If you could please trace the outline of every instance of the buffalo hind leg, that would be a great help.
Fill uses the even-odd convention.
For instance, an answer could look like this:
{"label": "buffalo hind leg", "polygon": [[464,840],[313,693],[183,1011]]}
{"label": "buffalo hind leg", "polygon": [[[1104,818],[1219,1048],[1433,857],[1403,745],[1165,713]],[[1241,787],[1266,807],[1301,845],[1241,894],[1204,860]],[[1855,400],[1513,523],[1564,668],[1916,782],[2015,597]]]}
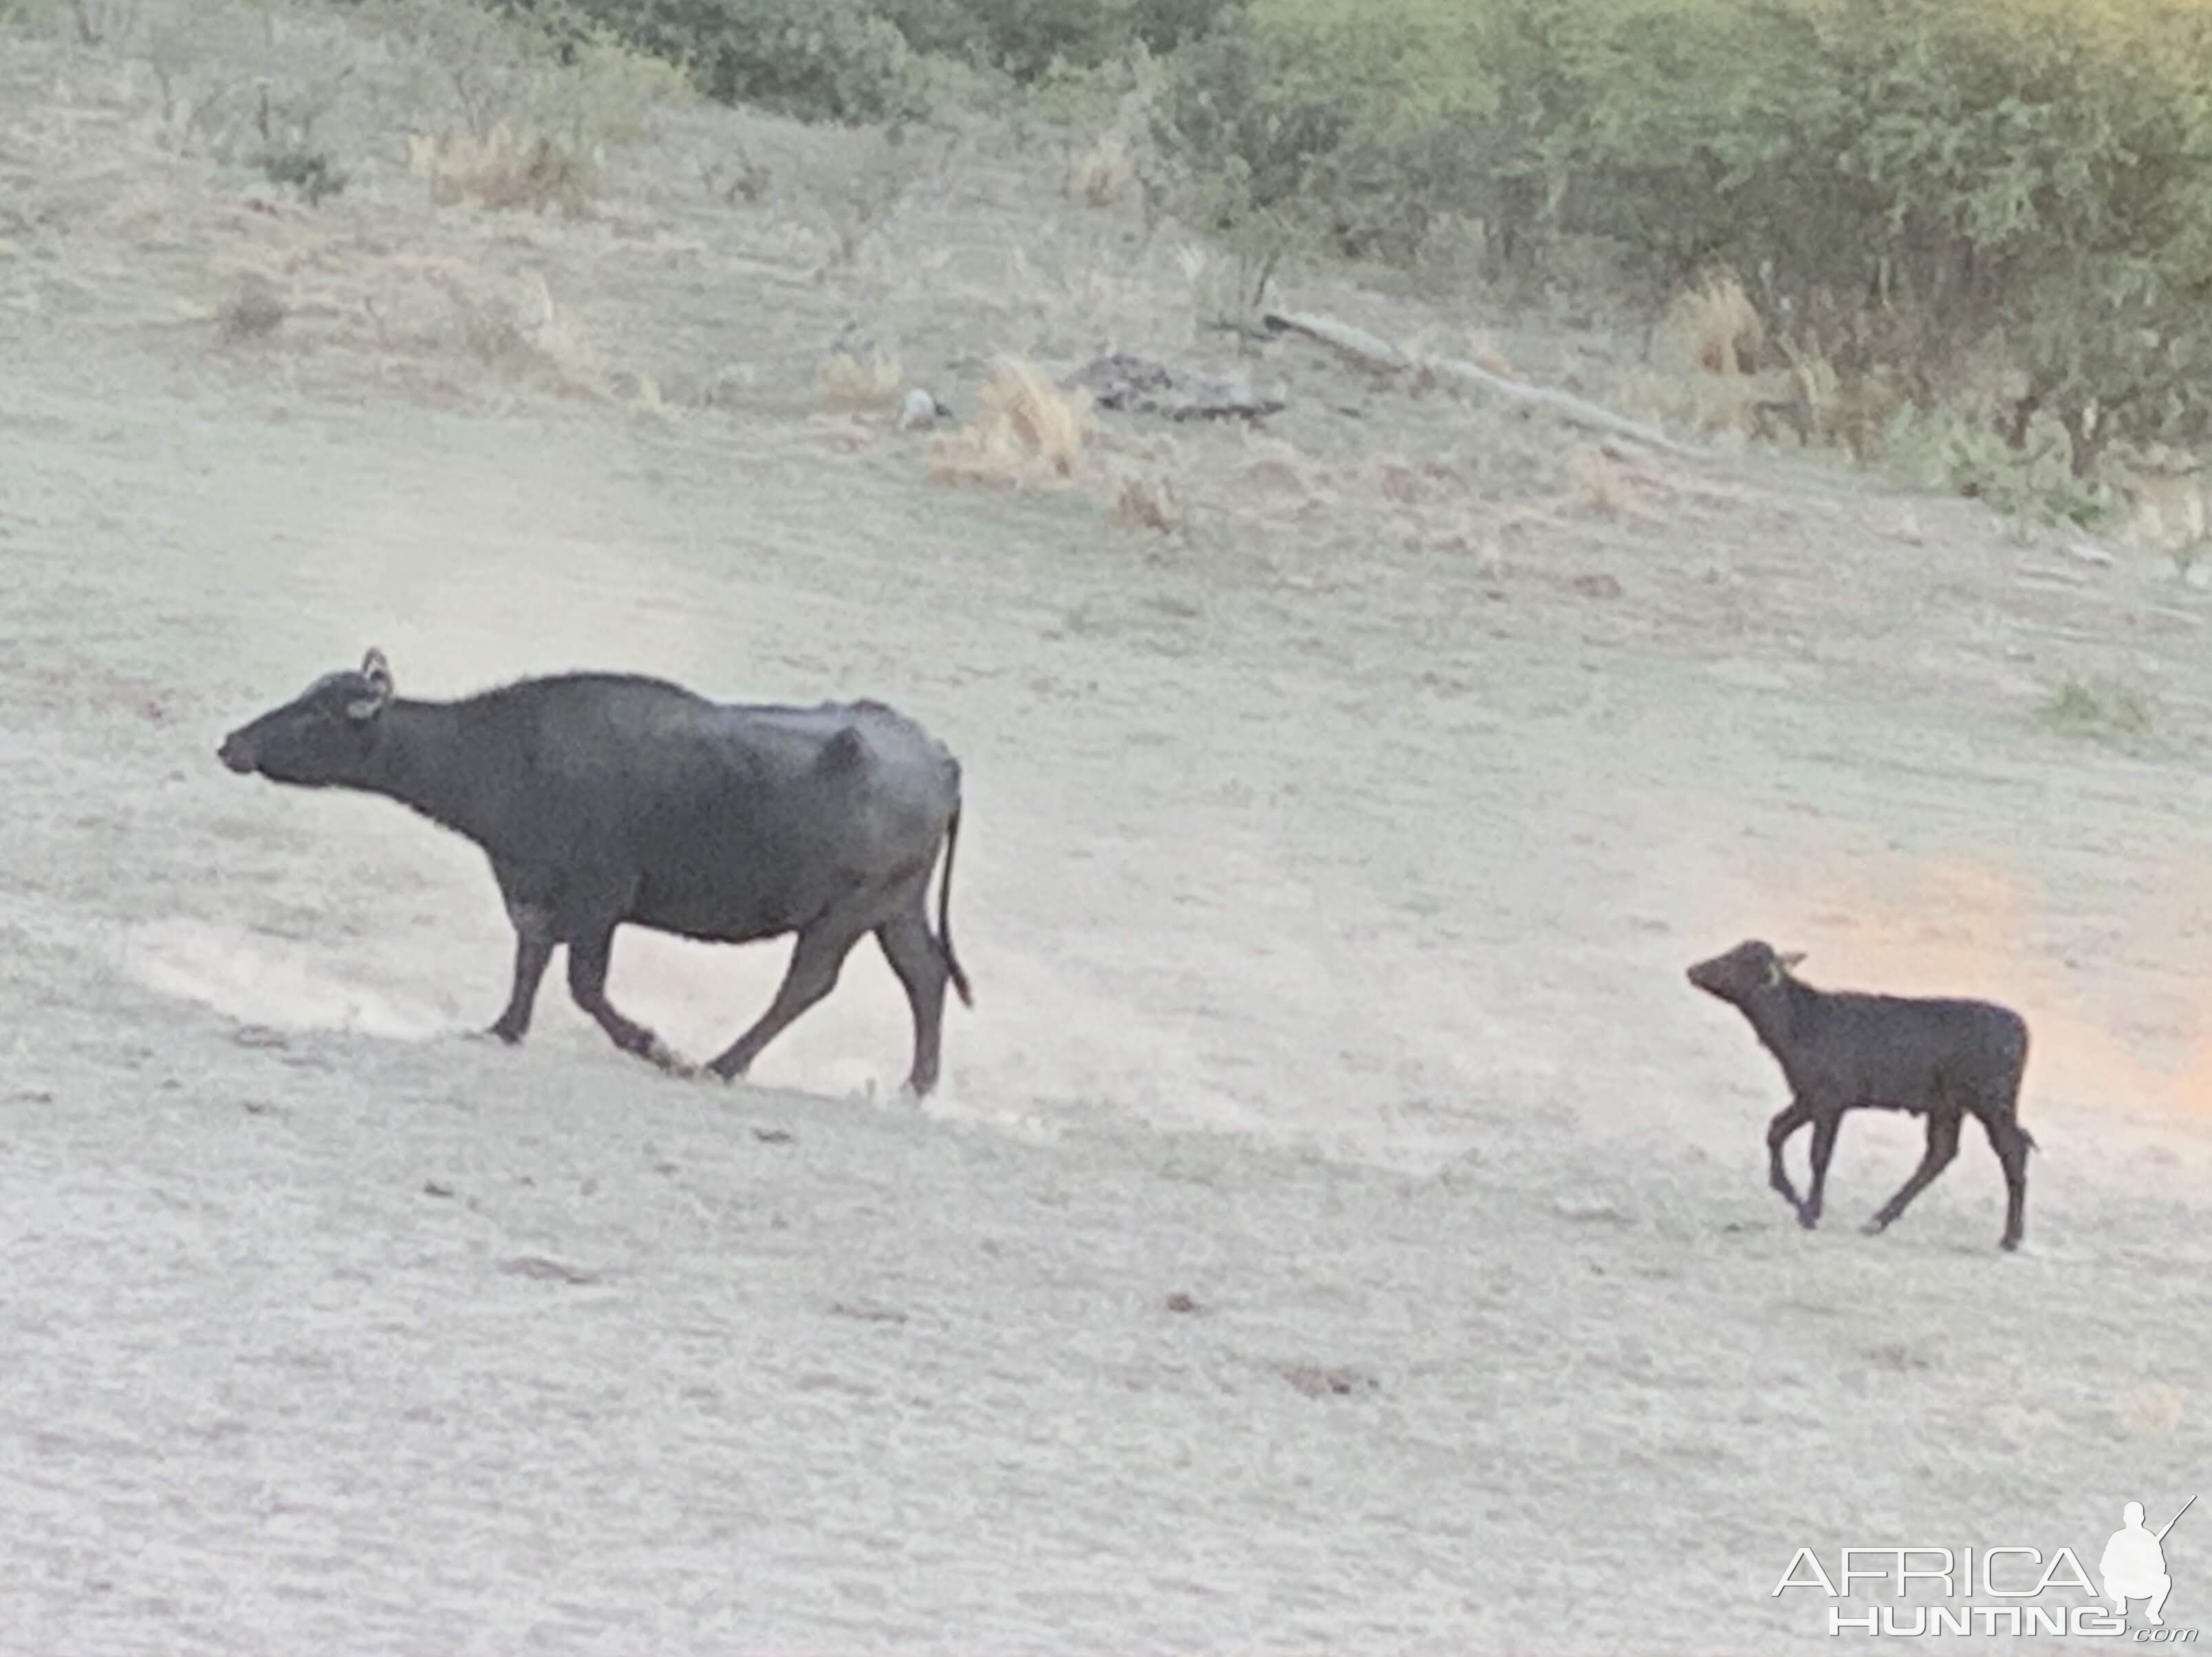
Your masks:
{"label": "buffalo hind leg", "polygon": [[517,936],[511,995],[506,1009],[487,1033],[510,1045],[520,1042],[529,1029],[534,1002],[556,942],[551,913],[539,907],[509,904],[509,914]]}
{"label": "buffalo hind leg", "polygon": [[1807,1229],[1814,1229],[1824,1205],[1825,1186],[1838,1135],[1841,1113],[1832,1112],[1815,1119],[1810,1155],[1811,1177],[1807,1195],[1800,1211],[1800,1223]]}
{"label": "buffalo hind leg", "polygon": [[1784,1162],[1784,1148],[1789,1138],[1812,1119],[1812,1113],[1801,1102],[1795,1100],[1771,1120],[1767,1137],[1770,1156],[1770,1185],[1798,1212],[1802,1223],[1804,1205],[1789,1179]]}
{"label": "buffalo hind leg", "polygon": [[654,1032],[626,1018],[613,1007],[605,991],[611,962],[613,929],[611,926],[572,940],[568,943],[568,978],[571,994],[577,1005],[592,1018],[620,1049],[644,1059],[665,1071],[681,1075],[692,1074],[692,1067],[669,1049]]}
{"label": "buffalo hind leg", "polygon": [[768,1011],[729,1047],[705,1067],[725,1082],[745,1074],[763,1050],[789,1025],[831,992],[838,981],[844,959],[881,912],[879,889],[872,904],[858,898],[836,905],[800,931],[785,976]]}
{"label": "buffalo hind leg", "polygon": [[1914,1198],[1943,1170],[1956,1155],[1960,1124],[1958,1113],[1939,1108],[1929,1114],[1925,1151],[1922,1162],[1903,1186],[1863,1228],[1867,1235],[1879,1234],[1899,1217]]}
{"label": "buffalo hind leg", "polygon": [[950,972],[943,952],[928,927],[923,895],[918,889],[915,901],[875,929],[881,950],[903,986],[911,1008],[914,1029],[914,1054],[908,1085],[917,1098],[926,1096],[935,1086],[939,1069],[943,1013]]}
{"label": "buffalo hind leg", "polygon": [[2002,1164],[2007,1187],[2007,1216],[2000,1247],[2008,1251],[2016,1249],[2023,1234],[2027,1157],[2031,1141],[2011,1118],[1991,1115],[1982,1118],[1990,1141]]}

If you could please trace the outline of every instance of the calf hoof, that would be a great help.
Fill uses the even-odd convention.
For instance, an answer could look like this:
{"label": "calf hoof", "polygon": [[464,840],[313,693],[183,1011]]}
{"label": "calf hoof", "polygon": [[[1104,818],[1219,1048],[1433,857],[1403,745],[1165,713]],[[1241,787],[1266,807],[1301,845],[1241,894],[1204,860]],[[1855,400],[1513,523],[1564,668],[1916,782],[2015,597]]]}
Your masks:
{"label": "calf hoof", "polygon": [[2008,1253],[2017,1251],[2021,1239],[2016,1236],[2009,1236],[2001,1239],[1999,1247],[2002,1250]]}
{"label": "calf hoof", "polygon": [[507,1026],[502,1023],[495,1024],[483,1030],[467,1032],[471,1038],[480,1041],[495,1040],[504,1045],[512,1046],[519,1044],[524,1034],[522,1030]]}
{"label": "calf hoof", "polygon": [[1798,1223],[1802,1229],[1811,1230],[1816,1229],[1819,1218],[1819,1212],[1801,1208],[1797,1211]]}

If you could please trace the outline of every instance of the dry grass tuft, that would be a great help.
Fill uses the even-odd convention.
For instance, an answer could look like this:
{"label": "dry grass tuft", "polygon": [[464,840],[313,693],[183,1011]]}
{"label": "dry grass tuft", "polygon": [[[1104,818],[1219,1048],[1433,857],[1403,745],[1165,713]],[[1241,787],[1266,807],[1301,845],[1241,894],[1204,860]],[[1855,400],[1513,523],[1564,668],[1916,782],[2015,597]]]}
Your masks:
{"label": "dry grass tuft", "polygon": [[2119,469],[2121,487],[2130,507],[2127,531],[2139,544],[2174,554],[2193,554],[2206,543],[2212,519],[2205,480],[2201,472],[2129,466]]}
{"label": "dry grass tuft", "polygon": [[562,391],[598,394],[606,388],[605,366],[601,355],[574,317],[557,305],[544,278],[534,274],[519,282],[487,289],[472,286],[447,274],[439,279],[451,300],[453,335],[462,349],[487,366]]}
{"label": "dry grass tuft", "polygon": [[1243,446],[1248,457],[1226,479],[1226,500],[1239,517],[1262,523],[1310,519],[1328,513],[1343,502],[1338,480],[1313,457],[1284,439],[1247,434]]}
{"label": "dry grass tuft", "polygon": [[274,333],[288,316],[289,308],[270,280],[251,272],[239,278],[216,313],[216,331],[219,340],[227,344],[267,337]]}
{"label": "dry grass tuft", "polygon": [[1698,286],[1680,294],[1670,307],[1666,322],[1667,331],[1682,346],[1687,359],[1705,373],[1717,375],[1749,374],[1757,372],[1765,342],[1765,322],[1735,275],[1722,270],[1708,274]]}
{"label": "dry grass tuft", "polygon": [[2161,1382],[2147,1382],[2115,1399],[2112,1408],[2113,1417],[2121,1432],[2132,1435],[2164,1436],[2176,1432],[2187,1413],[2184,1397],[2172,1387]]}
{"label": "dry grass tuft", "polygon": [[1466,337],[1465,360],[1477,367],[1500,376],[1511,377],[1516,373],[1513,365],[1493,335],[1486,330],[1470,330]]}
{"label": "dry grass tuft", "polygon": [[1109,133],[1099,138],[1073,159],[1069,183],[1070,194],[1091,207],[1102,209],[1115,205],[1126,198],[1135,180],[1135,170],[1125,142],[1118,133]]}
{"label": "dry grass tuft", "polygon": [[1383,458],[1378,464],[1378,486],[1384,497],[1401,506],[1418,506],[1430,499],[1438,479],[1410,464],[1395,458]]}
{"label": "dry grass tuft", "polygon": [[599,181],[599,156],[575,155],[542,134],[522,136],[503,123],[495,124],[481,138],[465,131],[449,131],[434,138],[416,133],[407,137],[410,171],[427,182],[433,199],[442,206],[469,199],[495,211],[520,207],[541,212],[556,206],[572,212],[581,209],[597,191]]}
{"label": "dry grass tuft", "polygon": [[1121,478],[1114,510],[1115,521],[1121,526],[1169,533],[1182,521],[1183,509],[1170,481],[1164,476],[1151,480],[1133,474]]}
{"label": "dry grass tuft", "polygon": [[1656,507],[1656,497],[1671,496],[1674,492],[1644,461],[1611,446],[1601,444],[1578,450],[1570,461],[1568,470],[1571,493],[1578,504],[1605,517],[1616,519],[1632,514],[1648,517]]}
{"label": "dry grass tuft", "polygon": [[871,348],[866,361],[843,349],[834,353],[824,362],[823,371],[823,395],[831,408],[851,410],[889,408],[900,401],[904,376],[900,359],[885,354],[878,348]]}
{"label": "dry grass tuft", "polygon": [[1066,392],[1044,372],[1026,361],[1010,357],[1002,359],[979,395],[975,416],[964,427],[932,440],[929,475],[935,482],[1014,487],[1036,478],[1072,476],[1091,429],[1091,399],[1087,391]]}

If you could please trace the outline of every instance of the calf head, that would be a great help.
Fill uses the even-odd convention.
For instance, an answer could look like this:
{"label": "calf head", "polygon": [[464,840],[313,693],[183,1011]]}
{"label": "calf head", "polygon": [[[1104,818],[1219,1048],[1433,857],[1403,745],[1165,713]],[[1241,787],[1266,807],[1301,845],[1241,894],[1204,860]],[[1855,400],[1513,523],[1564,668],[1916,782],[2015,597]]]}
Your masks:
{"label": "calf head", "polygon": [[1795,967],[1806,958],[1803,951],[1779,953],[1763,940],[1752,939],[1742,942],[1727,952],[1695,963],[1687,969],[1687,978],[1693,986],[1723,1001],[1739,1007],[1761,992],[1779,986]]}
{"label": "calf head", "polygon": [[294,699],[231,732],[218,748],[218,757],[230,770],[241,774],[258,774],[279,782],[316,787],[353,780],[376,744],[380,717],[393,695],[393,678],[380,649],[370,648],[359,669],[323,675]]}

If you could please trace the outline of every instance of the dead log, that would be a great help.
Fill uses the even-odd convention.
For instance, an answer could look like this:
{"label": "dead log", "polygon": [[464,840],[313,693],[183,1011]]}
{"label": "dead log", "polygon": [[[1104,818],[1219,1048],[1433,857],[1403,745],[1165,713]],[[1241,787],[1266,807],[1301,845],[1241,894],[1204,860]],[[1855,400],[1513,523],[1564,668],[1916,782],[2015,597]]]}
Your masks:
{"label": "dead log", "polygon": [[1528,385],[1457,360],[1418,357],[1365,331],[1316,313],[1268,312],[1261,320],[1273,333],[1291,332],[1310,337],[1368,371],[1389,375],[1419,373],[1465,388],[1485,391],[1547,409],[1566,422],[1638,442],[1686,459],[1710,459],[1709,452],[1674,440],[1657,429],[1557,389]]}
{"label": "dead log", "polygon": [[1332,349],[1358,366],[1376,373],[1390,373],[1409,371],[1417,366],[1414,360],[1385,340],[1353,325],[1314,313],[1267,312],[1261,321],[1272,332],[1291,331],[1303,334]]}

